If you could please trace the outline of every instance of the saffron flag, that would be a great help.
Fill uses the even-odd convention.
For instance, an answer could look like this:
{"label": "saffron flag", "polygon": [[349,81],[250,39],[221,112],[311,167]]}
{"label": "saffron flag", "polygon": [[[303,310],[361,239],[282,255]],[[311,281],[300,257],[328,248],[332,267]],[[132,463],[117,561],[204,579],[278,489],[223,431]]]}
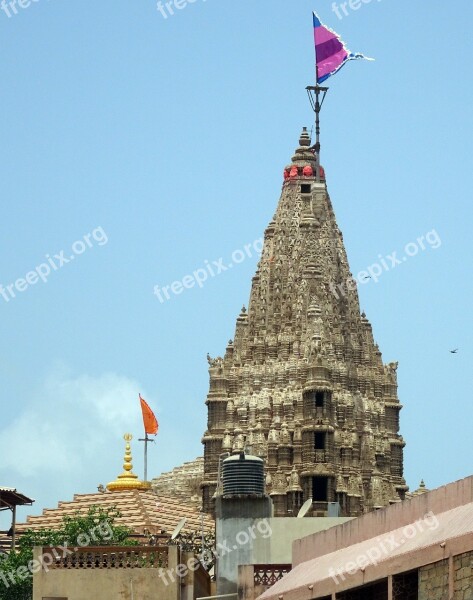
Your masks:
{"label": "saffron flag", "polygon": [[145,433],[148,434],[156,435],[158,431],[158,422],[153,412],[145,400],[139,395],[143,417]]}
{"label": "saffron flag", "polygon": [[313,12],[314,37],[316,56],[316,66],[317,84],[321,83],[336,73],[350,60],[358,59],[375,60],[358,53],[356,54],[352,53],[348,50],[338,34],[323,24],[320,20],[317,14]]}

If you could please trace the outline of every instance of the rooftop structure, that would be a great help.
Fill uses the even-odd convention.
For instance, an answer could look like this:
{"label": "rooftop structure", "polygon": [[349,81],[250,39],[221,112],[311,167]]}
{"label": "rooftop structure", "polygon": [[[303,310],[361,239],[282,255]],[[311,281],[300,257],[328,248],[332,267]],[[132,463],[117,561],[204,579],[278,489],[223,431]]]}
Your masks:
{"label": "rooftop structure", "polygon": [[0,532],[0,550],[6,550],[11,548],[15,549],[16,535],[16,510],[18,506],[32,505],[34,500],[17,491],[15,488],[0,486],[0,511],[11,510],[12,516],[11,526],[9,530]]}
{"label": "rooftop structure", "polygon": [[[170,496],[157,496],[152,490],[144,490],[131,489],[127,490],[108,491],[86,494],[76,494],[71,501],[60,501],[56,509],[44,509],[42,515],[34,516],[28,516],[26,522],[18,525],[18,532],[28,529],[59,528],[62,524],[63,516],[72,516],[78,511],[86,513],[91,506],[109,507],[116,506],[122,515],[115,520],[117,524],[124,525],[131,528],[135,534],[140,535],[167,533],[169,537],[182,518],[186,517],[186,524],[182,532],[201,531],[202,515],[193,507],[185,503],[182,499]],[[214,523],[206,514],[204,520],[205,531],[213,531]]]}
{"label": "rooftop structure", "polygon": [[123,473],[105,487],[99,484],[97,493],[75,495],[72,501],[60,502],[56,509],[45,509],[40,516],[28,516],[26,523],[17,525],[19,533],[28,529],[58,529],[63,523],[63,517],[85,512],[93,506],[104,507],[116,507],[120,513],[115,522],[130,528],[135,536],[149,537],[154,536],[170,537],[175,528],[185,520],[182,530],[182,534],[199,533],[213,533],[214,521],[207,515],[203,515],[194,501],[190,503],[184,495],[174,496],[169,486],[165,495],[151,489],[151,483],[140,481],[132,470],[131,435],[127,433],[124,437],[126,443]]}

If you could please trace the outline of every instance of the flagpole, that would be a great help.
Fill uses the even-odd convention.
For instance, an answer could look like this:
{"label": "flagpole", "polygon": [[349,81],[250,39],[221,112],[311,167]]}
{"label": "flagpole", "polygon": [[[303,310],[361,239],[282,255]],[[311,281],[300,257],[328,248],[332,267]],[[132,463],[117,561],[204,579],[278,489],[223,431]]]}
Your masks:
{"label": "flagpole", "polygon": [[147,432],[145,435],[144,450],[144,481],[147,482],[148,480],[147,476],[148,456],[148,442],[149,440]]}
{"label": "flagpole", "polygon": [[306,88],[312,108],[315,113],[315,123],[316,141],[313,147],[316,154],[316,181],[320,183],[320,114],[326,94],[329,88],[318,85],[318,68],[316,65],[316,86],[307,86]]}
{"label": "flagpole", "polygon": [[147,472],[148,452],[148,443],[154,441],[150,438],[149,438],[147,433],[145,431],[145,438],[138,439],[140,440],[138,441],[143,441],[145,445],[144,448],[144,480],[146,483],[147,479]]}

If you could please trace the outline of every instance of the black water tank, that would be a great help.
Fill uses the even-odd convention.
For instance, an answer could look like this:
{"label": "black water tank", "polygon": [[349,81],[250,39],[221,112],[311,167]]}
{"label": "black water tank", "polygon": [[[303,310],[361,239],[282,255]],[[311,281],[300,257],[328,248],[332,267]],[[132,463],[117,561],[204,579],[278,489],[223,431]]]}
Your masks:
{"label": "black water tank", "polygon": [[223,497],[227,498],[237,496],[264,497],[265,491],[264,462],[260,457],[242,454],[231,456],[223,461]]}

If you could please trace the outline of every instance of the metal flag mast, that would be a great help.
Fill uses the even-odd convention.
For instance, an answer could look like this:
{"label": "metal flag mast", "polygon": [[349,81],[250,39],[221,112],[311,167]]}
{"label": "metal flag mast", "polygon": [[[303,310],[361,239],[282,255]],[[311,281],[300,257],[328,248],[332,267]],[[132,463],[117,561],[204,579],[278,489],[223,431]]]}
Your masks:
{"label": "metal flag mast", "polygon": [[144,442],[145,446],[144,447],[144,482],[148,481],[147,478],[147,473],[148,451],[148,443],[150,442],[154,444],[155,440],[148,437],[148,433],[145,432],[145,438],[139,438],[138,441],[143,442]]}
{"label": "metal flag mast", "polygon": [[[326,94],[329,88],[327,87],[319,86],[317,82],[315,86],[307,86],[306,88],[311,105],[315,113],[315,121],[316,143],[311,147],[315,150],[316,162],[316,179],[318,183],[320,180],[320,114]],[[318,81],[318,68],[316,65],[316,81]]]}

